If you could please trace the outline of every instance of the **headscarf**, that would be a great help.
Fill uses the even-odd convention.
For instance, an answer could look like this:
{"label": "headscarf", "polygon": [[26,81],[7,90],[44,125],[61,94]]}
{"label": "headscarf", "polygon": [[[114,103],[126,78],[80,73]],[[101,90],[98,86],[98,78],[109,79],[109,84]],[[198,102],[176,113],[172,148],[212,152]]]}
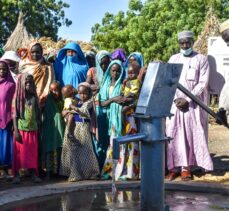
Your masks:
{"label": "headscarf", "polygon": [[8,64],[7,63],[5,60],[0,60],[0,63],[5,63],[8,69],[8,72],[6,77],[0,79],[0,117],[1,119],[0,124],[0,128],[3,129],[5,128],[12,118],[11,113],[11,106],[14,93],[15,89],[15,83],[10,73]]}
{"label": "headscarf", "polygon": [[109,52],[105,50],[103,50],[99,51],[96,55],[96,64],[97,78],[99,85],[101,85],[103,78],[104,74],[103,69],[102,69],[100,64],[102,59],[107,56],[110,58],[110,54]]}
{"label": "headscarf", "polygon": [[[88,68],[88,65],[85,57],[79,45],[74,42],[69,42],[65,47],[60,50],[57,56],[54,65],[54,67],[56,78],[59,82],[60,81],[62,87],[68,84],[70,84],[75,88],[77,88],[79,83],[86,81],[86,77]],[[67,56],[66,54],[67,50],[72,50],[76,52],[76,56]]]}
{"label": "headscarf", "polygon": [[17,81],[17,73],[18,71],[16,63],[19,63],[21,59],[20,58],[18,54],[16,53],[18,52],[12,51],[6,51],[2,57],[1,59],[6,60],[6,61],[8,65],[12,76],[15,82]]}
{"label": "headscarf", "polygon": [[0,48],[0,58],[4,53],[4,52],[3,48]]}
{"label": "headscarf", "polygon": [[15,62],[20,62],[21,59],[20,58],[17,53],[18,52],[12,51],[6,51],[3,55],[1,59],[7,60],[11,60]]}
{"label": "headscarf", "polygon": [[54,62],[56,58],[57,54],[57,50],[55,49],[49,49],[47,55],[47,59],[49,62],[52,61]]}
{"label": "headscarf", "polygon": [[20,48],[17,52],[21,59],[25,59],[27,57],[28,53],[28,49],[26,48]]}
{"label": "headscarf", "polygon": [[124,63],[126,62],[126,56],[124,50],[121,48],[117,48],[112,54],[111,58],[113,59],[111,60],[117,60],[115,59],[120,60]]}
{"label": "headscarf", "polygon": [[[26,102],[25,95],[25,91],[26,93],[25,86],[25,82],[27,77],[29,76],[34,77],[30,74],[26,73],[22,74],[20,74],[18,78],[16,90],[14,96],[12,105],[12,109],[13,117],[16,118],[24,119],[25,105],[25,100]],[[40,111],[39,106],[39,102],[36,91],[36,87],[33,79],[33,82],[32,87],[35,98],[35,106],[36,114],[39,115]]]}
{"label": "headscarf", "polygon": [[37,44],[41,45],[39,42],[35,41],[33,41],[29,46],[27,55],[19,64],[19,72],[25,74],[23,73],[28,73],[32,75],[35,83],[36,87],[37,94],[40,100],[46,98],[49,92],[49,87],[51,83],[54,79],[54,73],[52,65],[45,60],[43,56],[41,58],[39,61],[33,61],[31,57],[31,50],[33,46]]}
{"label": "headscarf", "polygon": [[93,51],[88,51],[85,53],[85,57],[89,56],[90,57],[94,57],[95,59],[96,53]]}
{"label": "headscarf", "polygon": [[78,87],[83,86],[87,88],[88,88],[89,92],[89,98],[93,97],[92,96],[92,90],[90,84],[87,82],[83,82],[79,84]]}
{"label": "headscarf", "polygon": [[133,57],[137,60],[136,61],[139,65],[140,69],[144,66],[144,62],[143,55],[141,53],[137,52],[134,52],[130,54],[127,59],[125,65],[125,75],[126,73],[125,78],[127,75],[128,67],[129,63],[129,59],[132,57]]}
{"label": "headscarf", "polygon": [[87,61],[89,68],[94,67],[95,67],[95,61],[96,53],[93,51],[88,51],[85,53],[85,57]]}
{"label": "headscarf", "polygon": [[[103,79],[99,93],[99,101],[102,102],[108,100],[108,99],[113,97],[120,96],[122,87],[122,81],[123,69],[122,62],[119,60],[113,60],[110,64],[106,72],[105,71],[104,79]],[[109,135],[119,136],[121,135],[122,127],[122,117],[121,119],[122,106],[116,103],[111,103],[110,106],[108,114],[109,124]],[[111,67],[115,64],[117,64],[120,66],[121,70],[121,71],[120,75],[115,84],[112,92],[110,96],[109,94],[109,90],[111,82],[111,78],[110,71]]]}

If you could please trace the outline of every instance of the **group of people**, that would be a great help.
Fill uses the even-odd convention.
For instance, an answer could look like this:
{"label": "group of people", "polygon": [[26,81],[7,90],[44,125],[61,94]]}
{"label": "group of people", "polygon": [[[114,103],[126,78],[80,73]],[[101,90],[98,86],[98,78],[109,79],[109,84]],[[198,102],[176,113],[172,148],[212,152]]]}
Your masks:
{"label": "group of people", "polygon": [[[106,51],[99,51],[96,55],[85,56],[78,44],[71,42],[59,51],[55,58],[50,61],[43,53],[43,49],[40,43],[33,41],[27,49],[21,49],[17,52],[7,50],[0,59],[0,87],[1,91],[0,98],[0,164],[4,178],[9,179],[8,170],[12,167],[13,183],[21,183],[20,169],[27,169],[34,182],[42,182],[38,174],[45,171],[47,180],[54,175],[60,175],[68,177],[68,181],[75,181],[100,178],[107,179],[111,178],[112,166],[111,162],[112,146],[112,139],[117,136],[134,133],[138,130],[133,116],[141,84],[140,70],[143,66],[143,58],[140,53],[134,52],[127,59],[122,49],[117,49],[112,54]],[[123,147],[120,161],[117,168],[116,178],[131,179],[139,179],[139,149],[135,144]]]}
{"label": "group of people", "polygon": [[[20,169],[28,169],[34,182],[41,182],[39,175],[40,171],[45,171],[47,180],[54,175],[66,176],[70,182],[92,179],[112,179],[112,151],[113,137],[137,133],[139,125],[134,116],[135,109],[146,70],[142,54],[134,51],[127,58],[122,48],[117,49],[112,53],[105,50],[96,53],[92,52],[85,55],[78,44],[71,42],[59,51],[54,59],[48,60],[43,53],[43,49],[40,43],[33,41],[28,49],[22,49],[17,52],[9,51],[5,52],[0,60],[0,164],[4,178],[8,179],[8,169],[12,167],[13,183],[20,183]],[[186,181],[192,178],[191,169],[196,166],[208,171],[213,171],[213,166],[207,145],[208,134],[207,125],[207,114],[189,98],[177,90],[171,112],[175,115],[166,121],[166,134],[174,139],[166,147],[168,175],[165,177],[171,181],[181,174],[181,179]],[[206,104],[208,96],[207,88],[209,73],[209,68],[207,57],[193,51],[194,35],[191,31],[183,31],[178,34],[178,40],[180,47],[180,53],[172,56],[168,62],[173,63],[183,63],[183,69],[179,82]],[[140,169],[140,151],[138,142],[120,145],[120,157],[116,167],[113,172],[116,180],[139,179]]]}

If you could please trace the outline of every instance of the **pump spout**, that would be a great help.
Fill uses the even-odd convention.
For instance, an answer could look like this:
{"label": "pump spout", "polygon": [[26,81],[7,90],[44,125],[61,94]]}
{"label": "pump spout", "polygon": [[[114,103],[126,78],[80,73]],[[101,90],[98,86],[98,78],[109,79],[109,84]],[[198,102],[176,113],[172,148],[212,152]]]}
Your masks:
{"label": "pump spout", "polygon": [[120,149],[119,151],[119,145],[122,144],[143,140],[148,136],[143,133],[138,133],[136,134],[130,135],[119,137],[114,138],[113,141],[113,158],[114,160],[118,160],[119,158]]}

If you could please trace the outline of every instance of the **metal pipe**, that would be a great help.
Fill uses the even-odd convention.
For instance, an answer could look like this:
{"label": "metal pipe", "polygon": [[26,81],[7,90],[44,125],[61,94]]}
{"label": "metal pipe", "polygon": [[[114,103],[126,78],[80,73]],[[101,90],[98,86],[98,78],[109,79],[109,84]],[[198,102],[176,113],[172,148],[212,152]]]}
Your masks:
{"label": "metal pipe", "polygon": [[220,118],[222,117],[220,117],[207,106],[198,98],[192,94],[192,93],[179,83],[178,82],[177,88],[186,95],[190,98],[203,109],[217,120],[221,122],[224,126],[228,127],[228,125]]}
{"label": "metal pipe", "polygon": [[113,139],[113,159],[117,160],[118,159],[119,159],[120,150],[119,149],[119,145],[122,144],[133,142],[139,141],[144,139],[148,136],[143,133],[139,133],[131,135],[130,135],[119,137],[117,137]]}
{"label": "metal pipe", "polygon": [[151,124],[151,132],[149,130],[148,139],[150,135],[151,142],[147,141],[142,141],[141,144],[141,211],[155,210],[156,211],[165,211],[164,196],[164,175],[165,155],[164,157],[165,149],[165,141],[159,142],[155,140],[161,140],[165,138],[165,118],[153,118],[150,120],[144,119],[140,119],[141,129],[147,124]]}

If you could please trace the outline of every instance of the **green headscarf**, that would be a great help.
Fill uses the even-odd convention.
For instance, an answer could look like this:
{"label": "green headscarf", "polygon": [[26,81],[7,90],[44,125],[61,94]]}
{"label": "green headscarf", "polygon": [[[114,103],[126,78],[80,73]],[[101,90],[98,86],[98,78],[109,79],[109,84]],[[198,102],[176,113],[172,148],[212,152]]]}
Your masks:
{"label": "green headscarf", "polygon": [[[102,102],[108,100],[108,99],[113,97],[120,96],[122,88],[122,81],[123,69],[122,62],[118,60],[115,60],[111,62],[106,72],[105,73],[101,86],[99,94],[99,101]],[[111,103],[109,108],[107,111],[108,118],[109,122],[109,132],[108,130],[109,135],[115,136],[119,136],[121,135],[122,127],[122,120],[121,118],[122,106],[116,103]],[[120,66],[121,70],[120,75],[115,84],[113,90],[111,94],[109,96],[109,90],[111,82],[111,78],[110,71],[111,67],[115,64],[117,64]]]}
{"label": "green headscarf", "polygon": [[2,57],[5,52],[2,47],[1,49],[0,47],[0,57]]}
{"label": "green headscarf", "polygon": [[105,50],[103,50],[99,51],[96,55],[96,62],[97,78],[100,86],[101,82],[102,83],[103,78],[104,74],[103,76],[104,73],[102,69],[100,64],[102,59],[106,56],[110,57],[110,53],[109,52]]}

